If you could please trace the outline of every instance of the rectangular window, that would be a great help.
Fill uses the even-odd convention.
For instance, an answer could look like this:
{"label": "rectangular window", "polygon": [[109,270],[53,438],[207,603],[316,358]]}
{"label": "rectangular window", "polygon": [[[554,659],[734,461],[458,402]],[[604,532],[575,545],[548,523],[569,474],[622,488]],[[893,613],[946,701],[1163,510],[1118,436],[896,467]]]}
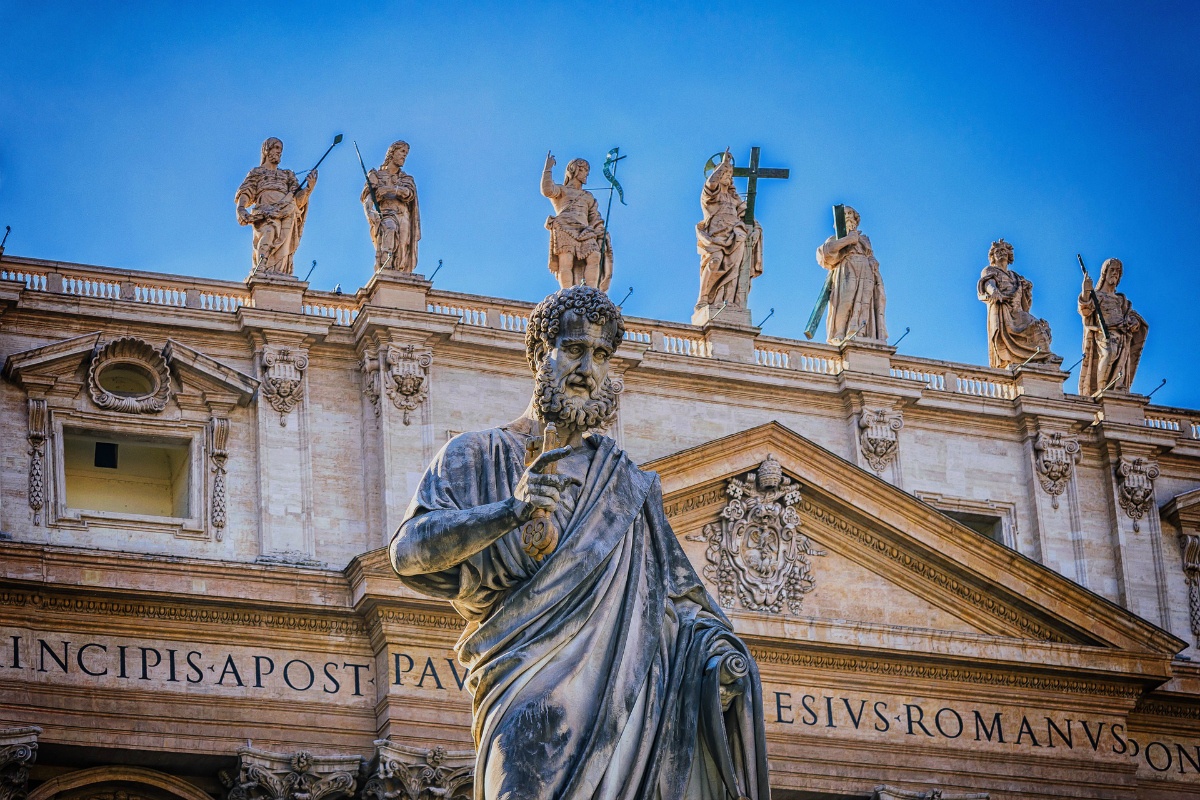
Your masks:
{"label": "rectangular window", "polygon": [[968,512],[943,510],[941,512],[969,528],[997,542],[1004,544],[1003,526],[1001,517]]}
{"label": "rectangular window", "polygon": [[190,440],[162,439],[73,430],[67,429],[63,437],[63,464],[66,488],[66,506],[72,510],[177,518],[190,517]]}

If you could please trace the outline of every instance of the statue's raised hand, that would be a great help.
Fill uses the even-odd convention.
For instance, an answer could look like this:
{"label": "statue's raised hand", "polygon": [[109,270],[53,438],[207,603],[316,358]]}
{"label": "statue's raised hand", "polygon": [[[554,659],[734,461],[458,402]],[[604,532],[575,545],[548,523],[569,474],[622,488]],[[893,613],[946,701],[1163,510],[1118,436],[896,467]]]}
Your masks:
{"label": "statue's raised hand", "polygon": [[545,452],[538,456],[522,475],[514,491],[514,497],[519,504],[518,517],[524,520],[531,518],[536,510],[553,512],[560,501],[562,491],[573,483],[579,485],[579,480],[571,476],[555,474],[552,470],[552,464],[572,453],[573,447],[566,446]]}
{"label": "statue's raised hand", "polygon": [[556,161],[551,152],[548,151],[545,164],[544,170],[550,170],[556,165]]}

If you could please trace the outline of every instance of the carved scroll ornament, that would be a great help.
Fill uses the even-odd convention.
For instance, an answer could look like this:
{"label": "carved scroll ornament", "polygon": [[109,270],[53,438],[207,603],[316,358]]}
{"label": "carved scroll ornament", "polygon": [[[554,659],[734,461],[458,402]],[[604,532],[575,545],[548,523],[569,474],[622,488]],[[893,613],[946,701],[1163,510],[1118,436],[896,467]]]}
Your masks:
{"label": "carved scroll ornament", "polygon": [[900,412],[886,408],[868,409],[864,408],[859,417],[860,434],[859,439],[862,452],[872,469],[879,475],[896,458],[898,451],[898,441],[897,432],[903,427],[903,419]]}
{"label": "carved scroll ornament", "polygon": [[214,477],[212,491],[211,522],[216,532],[216,540],[222,540],[227,521],[226,463],[228,458],[227,447],[230,423],[228,419],[221,417],[213,417],[210,421],[210,436],[211,446],[209,455],[212,463],[212,470]]}
{"label": "carved scroll ornament", "polygon": [[286,415],[302,400],[304,372],[308,365],[308,354],[301,348],[277,345],[265,345],[262,352],[263,393],[272,407],[280,414],[280,426],[286,426]]}
{"label": "carved scroll ornament", "polygon": [[368,352],[363,354],[358,368],[362,374],[363,392],[370,400],[376,416],[380,416],[381,410],[380,400],[381,396],[380,369],[377,355],[373,352]]}
{"label": "carved scroll ornament", "polygon": [[1080,445],[1077,437],[1059,432],[1039,432],[1034,444],[1035,464],[1041,486],[1052,498],[1052,504],[1055,509],[1059,508],[1059,498],[1065,491],[1073,473],[1074,467],[1080,456]]}
{"label": "carved scroll ornament", "polygon": [[30,765],[35,761],[38,747],[37,736],[41,733],[41,729],[35,726],[0,730],[0,800],[22,800],[26,797]]}
{"label": "carved scroll ornament", "polygon": [[721,513],[721,521],[704,526],[702,535],[687,538],[708,543],[704,573],[715,586],[721,606],[732,609],[736,597],[749,610],[780,613],[786,605],[792,614],[799,614],[804,595],[814,590],[814,583],[809,556],[824,556],[799,529],[799,517],[794,507],[800,500],[799,488],[783,474],[779,462],[770,457],[754,472],[748,473],[745,479],[731,478],[725,488],[729,500]]}
{"label": "carved scroll ornament", "polygon": [[432,353],[428,351],[419,351],[414,344],[389,345],[386,354],[387,371],[386,376],[386,391],[396,408],[403,412],[403,423],[409,426],[412,414],[428,396],[428,385],[429,369],[432,363]]}
{"label": "carved scroll ornament", "polygon": [[[126,413],[157,413],[163,411],[172,394],[170,371],[166,360],[162,353],[147,342],[135,337],[122,337],[109,342],[95,353],[89,366],[87,378],[88,391],[94,403],[104,410]],[[122,368],[133,376],[134,382],[127,382],[122,389],[111,377]]]}
{"label": "carved scroll ornament", "polygon": [[1154,480],[1161,474],[1158,465],[1153,461],[1139,457],[1121,456],[1115,471],[1117,482],[1117,497],[1120,506],[1134,522],[1133,527],[1135,532],[1139,531],[1139,522],[1154,505]]}
{"label": "carved scroll ornament", "polygon": [[375,770],[363,788],[362,795],[365,800],[473,800],[475,757],[470,751],[452,752],[440,747],[427,750],[379,742]]}

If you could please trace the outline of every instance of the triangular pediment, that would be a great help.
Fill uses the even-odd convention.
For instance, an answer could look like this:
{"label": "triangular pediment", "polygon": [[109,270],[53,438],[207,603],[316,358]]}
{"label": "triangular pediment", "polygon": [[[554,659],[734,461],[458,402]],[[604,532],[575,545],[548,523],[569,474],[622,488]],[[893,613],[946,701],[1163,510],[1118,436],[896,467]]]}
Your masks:
{"label": "triangular pediment", "polygon": [[[1170,657],[1186,646],[1176,637],[1001,544],[961,524],[926,503],[774,422],[641,465],[660,474],[669,521],[712,594],[720,598],[739,628],[768,638],[786,637],[798,629],[821,630],[827,638],[887,643],[903,650],[903,641],[930,640],[971,642],[969,649],[985,648],[990,639],[1018,648],[1020,639],[1050,646],[1102,648]],[[762,585],[779,581],[780,552],[803,565],[783,568],[791,572],[792,590],[764,606]],[[769,458],[779,463],[767,473],[781,472],[782,486],[764,492],[755,472]],[[792,530],[780,536],[779,511],[791,514]],[[773,500],[777,508],[755,511],[752,505]]]}

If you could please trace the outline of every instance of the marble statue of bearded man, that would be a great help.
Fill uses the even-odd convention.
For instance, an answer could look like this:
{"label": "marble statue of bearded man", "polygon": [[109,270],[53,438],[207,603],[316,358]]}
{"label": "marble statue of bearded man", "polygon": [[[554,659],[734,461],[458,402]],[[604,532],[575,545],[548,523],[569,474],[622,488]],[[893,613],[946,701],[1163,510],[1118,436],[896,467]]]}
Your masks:
{"label": "marble statue of bearded man", "polygon": [[856,335],[860,338],[886,341],[885,307],[886,299],[878,262],[868,237],[859,231],[860,215],[853,208],[845,206],[847,236],[842,238],[830,237],[817,249],[816,258],[820,266],[832,272],[832,284],[827,315],[827,340],[835,345]]}
{"label": "marble statue of bearded man", "polygon": [[[1148,330],[1148,324],[1132,307],[1126,296],[1116,290],[1124,271],[1121,260],[1110,258],[1103,263],[1098,284],[1094,289],[1099,309],[1093,301],[1092,294],[1093,286],[1089,276],[1085,276],[1077,307],[1084,321],[1084,355],[1079,377],[1080,394],[1089,396],[1106,389],[1128,391],[1135,376]],[[1102,315],[1109,336],[1105,336],[1099,320]]]}
{"label": "marble statue of bearded man", "polygon": [[253,274],[269,273],[293,276],[295,255],[303,232],[310,195],[317,182],[317,170],[311,170],[302,189],[293,171],[279,168],[283,147],[282,141],[271,136],[262,143],[260,165],[249,172],[236,192],[235,203],[239,225],[253,225]]}
{"label": "marble statue of bearded man", "polygon": [[983,269],[977,285],[977,297],[987,304],[987,314],[989,365],[995,368],[1005,368],[1026,363],[1036,363],[1061,360],[1050,351],[1051,333],[1048,322],[1030,314],[1033,284],[1010,267],[1014,259],[1014,249],[1010,243],[1001,239],[993,243],[989,251],[989,266]]}
{"label": "marble statue of bearded man", "polygon": [[536,388],[524,414],[506,426],[457,436],[442,449],[423,476],[389,552],[403,583],[422,593],[448,600],[468,622],[456,647],[473,700],[477,800],[725,800],[729,797],[770,800],[759,678],[750,653],[702,585],[665,518],[658,476],[640,470],[613,440],[597,433],[616,413],[618,385],[607,373],[624,328],[620,312],[600,289],[575,285],[549,296],[531,313],[525,345]]}

